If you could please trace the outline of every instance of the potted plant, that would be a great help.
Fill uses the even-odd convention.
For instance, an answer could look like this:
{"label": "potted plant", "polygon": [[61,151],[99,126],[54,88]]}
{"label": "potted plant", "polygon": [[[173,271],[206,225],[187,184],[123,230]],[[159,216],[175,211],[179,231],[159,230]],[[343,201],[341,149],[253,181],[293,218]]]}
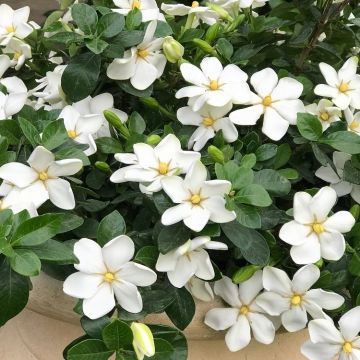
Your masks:
{"label": "potted plant", "polygon": [[60,9],[51,12],[42,26],[28,21],[30,8],[13,9],[7,4],[0,5],[0,196],[0,312],[5,360],[14,353],[8,338],[22,339],[16,347],[20,358],[60,359],[60,347],[65,359],[138,359],[257,358],[262,357],[324,359],[358,359],[360,352],[359,334],[360,328],[359,285],[360,265],[358,223],[360,212],[360,77],[357,73],[359,45],[358,1],[213,0],[207,3],[160,3],[142,0],[60,0]]}

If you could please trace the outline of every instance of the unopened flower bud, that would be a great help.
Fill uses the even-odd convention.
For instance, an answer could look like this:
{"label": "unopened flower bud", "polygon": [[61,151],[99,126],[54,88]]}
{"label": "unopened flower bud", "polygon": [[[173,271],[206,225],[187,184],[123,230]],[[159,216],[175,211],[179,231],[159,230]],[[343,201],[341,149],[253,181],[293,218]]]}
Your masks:
{"label": "unopened flower bud", "polygon": [[158,135],[155,134],[148,136],[146,142],[146,143],[150,145],[154,145],[158,144],[161,140],[161,137]]}
{"label": "unopened flower bud", "polygon": [[177,41],[172,37],[168,36],[164,38],[163,45],[163,52],[169,62],[174,63],[175,63],[180,59],[181,59],[184,54],[184,47]]}
{"label": "unopened flower bud", "polygon": [[234,20],[232,18],[226,10],[222,7],[216,4],[212,3],[208,3],[206,4],[208,8],[214,11],[223,19],[225,19],[230,21]]}
{"label": "unopened flower bud", "polygon": [[131,329],[133,333],[133,347],[138,359],[141,360],[145,357],[144,356],[150,357],[155,355],[155,347],[153,335],[149,327],[142,323],[133,322],[131,325]]}
{"label": "unopened flower bud", "polygon": [[123,123],[119,117],[113,112],[109,110],[105,110],[103,113],[105,118],[109,123],[110,124],[120,132],[125,138],[129,138],[130,137],[130,133],[128,129]]}
{"label": "unopened flower bud", "polygon": [[216,53],[215,49],[209,44],[206,41],[196,38],[191,41],[195,44],[202,50],[206,53],[210,54],[215,55]]}
{"label": "unopened flower bud", "polygon": [[95,163],[95,167],[99,170],[105,173],[111,172],[110,171],[110,167],[106,162],[98,161],[96,162]]}
{"label": "unopened flower bud", "polygon": [[158,102],[155,98],[151,97],[143,97],[139,99],[143,104],[151,108],[156,109],[159,107],[159,103]]}
{"label": "unopened flower bud", "polygon": [[252,277],[256,271],[260,269],[260,267],[256,265],[248,265],[241,268],[237,271],[234,274],[232,278],[233,282],[236,284],[238,284],[244,282]]}
{"label": "unopened flower bud", "polygon": [[206,33],[205,37],[205,41],[210,44],[212,44],[215,40],[217,37],[221,26],[220,23],[217,22],[209,27]]}
{"label": "unopened flower bud", "polygon": [[208,150],[208,153],[212,159],[213,160],[218,163],[223,163],[224,161],[224,155],[222,151],[220,149],[213,145],[210,145],[207,150]]}

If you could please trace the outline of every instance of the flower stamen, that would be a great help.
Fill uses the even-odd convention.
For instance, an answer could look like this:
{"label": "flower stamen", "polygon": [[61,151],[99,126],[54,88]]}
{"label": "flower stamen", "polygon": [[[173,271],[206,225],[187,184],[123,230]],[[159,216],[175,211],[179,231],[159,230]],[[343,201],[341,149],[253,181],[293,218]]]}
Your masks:
{"label": "flower stamen", "polygon": [[360,124],[358,121],[354,120],[349,124],[349,129],[351,130],[355,130]]}
{"label": "flower stamen", "polygon": [[44,181],[48,180],[49,176],[48,176],[47,172],[40,172],[39,175],[39,180]]}
{"label": "flower stamen", "polygon": [[241,306],[241,307],[239,311],[241,315],[247,315],[249,312],[249,307],[245,305]]}
{"label": "flower stamen", "polygon": [[104,281],[108,283],[113,283],[111,282],[115,281],[116,277],[114,273],[110,272],[106,272],[103,276]]}
{"label": "flower stamen", "polygon": [[348,341],[344,342],[343,347],[342,347],[344,352],[348,354],[352,352],[352,343],[350,342],[346,342]]}
{"label": "flower stamen", "polygon": [[145,49],[139,49],[137,52],[137,56],[143,59],[145,59],[149,54],[149,52]]}
{"label": "flower stamen", "polygon": [[194,8],[199,7],[199,5],[200,5],[198,1],[193,1],[191,7]]}
{"label": "flower stamen", "polygon": [[296,294],[292,296],[291,300],[291,304],[295,306],[301,305],[300,304],[302,300],[301,296]]}
{"label": "flower stamen", "polygon": [[191,203],[194,205],[198,205],[201,201],[202,200],[199,194],[193,194],[190,199]]}
{"label": "flower stamen", "polygon": [[77,134],[75,130],[68,130],[67,133],[69,137],[69,138],[74,139],[77,137]]}
{"label": "flower stamen", "polygon": [[326,112],[321,112],[320,115],[320,119],[323,121],[327,121],[331,118],[330,117],[329,113],[325,111]]}
{"label": "flower stamen", "polygon": [[347,92],[349,89],[349,84],[347,83],[342,82],[338,87],[339,91],[343,93]]}
{"label": "flower stamen", "polygon": [[210,91],[211,90],[217,90],[219,89],[219,85],[217,80],[211,80],[209,84]]}
{"label": "flower stamen", "polygon": [[141,1],[139,0],[134,0],[132,4],[132,9],[140,9],[141,7]]}
{"label": "flower stamen", "polygon": [[210,117],[205,117],[204,119],[203,117],[202,124],[207,127],[208,127],[212,126],[215,122],[215,120]]}
{"label": "flower stamen", "polygon": [[15,31],[15,29],[13,25],[9,25],[11,26],[7,26],[6,29],[7,33],[14,33]]}
{"label": "flower stamen", "polygon": [[312,226],[313,231],[317,234],[319,235],[320,234],[324,232],[325,230],[323,224],[319,223],[313,223]]}
{"label": "flower stamen", "polygon": [[169,166],[168,163],[164,162],[160,162],[159,165],[158,170],[159,174],[164,175],[166,175],[167,174],[169,170]]}
{"label": "flower stamen", "polygon": [[262,102],[263,106],[270,106],[272,102],[272,100],[271,96],[268,96],[264,97]]}

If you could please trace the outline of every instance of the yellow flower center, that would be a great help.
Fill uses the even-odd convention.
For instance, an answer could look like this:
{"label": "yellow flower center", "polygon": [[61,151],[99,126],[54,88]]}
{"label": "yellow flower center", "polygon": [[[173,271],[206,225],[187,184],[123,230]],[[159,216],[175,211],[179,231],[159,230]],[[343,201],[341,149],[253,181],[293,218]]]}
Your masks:
{"label": "yellow flower center", "polygon": [[13,25],[9,25],[11,26],[6,27],[6,31],[9,33],[11,33],[15,32],[15,29]]}
{"label": "yellow flower center", "polygon": [[77,134],[75,130],[68,130],[67,133],[69,137],[69,138],[74,139],[77,137]]}
{"label": "yellow flower center", "polygon": [[340,92],[344,92],[343,93],[348,91],[349,89],[349,85],[348,83],[344,83],[342,82],[339,86],[338,88]]}
{"label": "yellow flower center", "polygon": [[219,89],[219,85],[217,80],[211,80],[209,86],[210,89],[213,90],[217,90]]}
{"label": "yellow flower center", "polygon": [[354,120],[350,123],[349,128],[351,129],[349,130],[354,130],[360,125],[358,121]]}
{"label": "yellow flower center", "polygon": [[207,117],[203,118],[202,124],[208,127],[212,126],[215,122],[215,120],[210,117]]}
{"label": "yellow flower center", "polygon": [[272,100],[271,96],[265,96],[267,97],[263,98],[262,104],[265,106],[270,106],[272,102]]}
{"label": "yellow flower center", "polygon": [[324,121],[328,121],[330,117],[329,113],[327,112],[321,112],[320,115],[320,119]]}
{"label": "yellow flower center", "polygon": [[39,178],[41,181],[45,181],[48,180],[49,176],[48,176],[47,172],[40,172],[39,174]]}
{"label": "yellow flower center", "polygon": [[14,55],[14,59],[17,60],[19,59],[22,54],[21,52],[15,52]]}
{"label": "yellow flower center", "polygon": [[301,303],[302,299],[300,295],[293,295],[291,299],[291,304],[295,306],[299,305]]}
{"label": "yellow flower center", "polygon": [[320,223],[314,223],[313,225],[312,223],[312,227],[313,231],[317,234],[320,234],[324,232],[325,231],[324,226]]}
{"label": "yellow flower center", "polygon": [[199,2],[197,1],[193,1],[191,7],[194,8],[199,7]]}
{"label": "yellow flower center", "polygon": [[201,198],[200,195],[196,194],[195,194],[191,196],[190,200],[193,205],[197,205],[201,202]]}
{"label": "yellow flower center", "polygon": [[352,344],[349,342],[344,342],[343,347],[342,347],[344,352],[347,353],[351,353],[352,351]]}
{"label": "yellow flower center", "polygon": [[145,49],[139,49],[137,52],[137,56],[142,58],[145,59],[149,54],[149,52]]}
{"label": "yellow flower center", "polygon": [[110,283],[112,283],[116,278],[115,274],[111,272],[106,272],[103,276],[104,281]]}
{"label": "yellow flower center", "polygon": [[248,306],[244,305],[242,306],[241,306],[240,310],[240,314],[243,315],[247,315],[249,311],[249,310]]}
{"label": "yellow flower center", "polygon": [[140,9],[141,7],[141,1],[139,0],[134,0],[132,4],[132,9]]}
{"label": "yellow flower center", "polygon": [[168,163],[162,162],[160,162],[159,165],[158,170],[159,174],[164,175],[166,175],[168,172],[169,168]]}

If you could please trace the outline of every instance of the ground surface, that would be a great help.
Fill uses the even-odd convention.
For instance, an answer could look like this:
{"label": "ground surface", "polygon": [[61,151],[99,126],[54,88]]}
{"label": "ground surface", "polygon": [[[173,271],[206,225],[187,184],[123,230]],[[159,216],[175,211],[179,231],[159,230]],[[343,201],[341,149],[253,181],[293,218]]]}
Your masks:
{"label": "ground surface", "polygon": [[40,22],[42,21],[44,13],[49,10],[55,9],[59,6],[56,0],[2,0],[0,3],[6,3],[15,9],[26,5],[30,6],[31,10],[31,19]]}

